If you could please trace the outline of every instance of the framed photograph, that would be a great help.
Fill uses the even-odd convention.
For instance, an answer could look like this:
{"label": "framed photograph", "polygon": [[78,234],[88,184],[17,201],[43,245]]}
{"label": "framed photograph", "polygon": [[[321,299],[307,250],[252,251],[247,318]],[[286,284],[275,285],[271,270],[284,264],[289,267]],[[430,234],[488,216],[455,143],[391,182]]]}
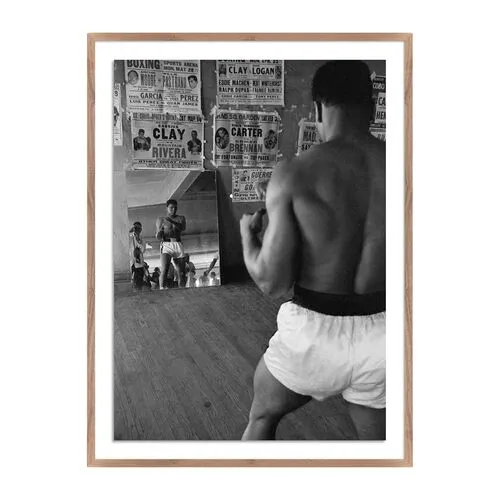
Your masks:
{"label": "framed photograph", "polygon": [[88,35],[88,351],[88,419],[87,466],[166,467],[412,467],[412,35],[407,33],[92,33]]}

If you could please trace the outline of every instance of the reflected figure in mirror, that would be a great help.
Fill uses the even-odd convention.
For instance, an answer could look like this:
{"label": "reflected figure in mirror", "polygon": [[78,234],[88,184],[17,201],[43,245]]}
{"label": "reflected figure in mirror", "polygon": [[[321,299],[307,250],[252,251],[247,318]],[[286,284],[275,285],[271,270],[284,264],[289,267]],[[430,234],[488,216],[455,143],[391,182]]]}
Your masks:
{"label": "reflected figure in mirror", "polygon": [[181,237],[182,232],[186,230],[186,220],[184,216],[177,214],[178,205],[176,200],[171,199],[166,202],[166,216],[158,217],[156,221],[156,237],[160,242],[160,268],[161,266],[159,285],[160,290],[166,289],[165,282],[170,264],[174,266],[175,276],[178,286],[182,286],[185,281],[185,277],[184,266],[180,264],[179,260],[185,257],[184,248],[182,244]]}

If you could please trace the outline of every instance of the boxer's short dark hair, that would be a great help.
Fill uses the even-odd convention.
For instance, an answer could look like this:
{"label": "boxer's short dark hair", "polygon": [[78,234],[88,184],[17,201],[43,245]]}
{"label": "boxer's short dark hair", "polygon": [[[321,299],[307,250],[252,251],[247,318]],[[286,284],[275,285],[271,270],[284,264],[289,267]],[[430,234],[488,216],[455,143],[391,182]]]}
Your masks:
{"label": "boxer's short dark hair", "polygon": [[339,60],[337,61],[330,61],[321,66],[315,73],[312,84],[312,97],[313,101],[319,104],[333,105],[340,104],[362,105],[373,106],[373,91],[372,82],[368,65],[362,61],[356,60]]}

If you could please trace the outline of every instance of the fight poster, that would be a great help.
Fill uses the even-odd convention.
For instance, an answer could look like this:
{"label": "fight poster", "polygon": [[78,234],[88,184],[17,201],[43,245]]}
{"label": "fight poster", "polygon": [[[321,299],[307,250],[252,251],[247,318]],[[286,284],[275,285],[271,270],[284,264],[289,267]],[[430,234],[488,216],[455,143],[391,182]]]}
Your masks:
{"label": "fight poster", "polygon": [[121,85],[115,82],[113,92],[113,144],[116,146],[122,146],[123,144],[122,112],[121,111]]}
{"label": "fight poster", "polygon": [[217,100],[219,105],[261,105],[284,106],[284,65],[283,60],[217,60],[216,64],[217,84]]}
{"label": "fight poster", "polygon": [[273,169],[270,168],[260,169],[232,169],[232,202],[252,202],[263,201],[262,195],[259,194],[258,183],[269,181],[271,177]]}
{"label": "fight poster", "polygon": [[297,155],[309,149],[314,145],[321,143],[315,122],[309,122],[303,119],[299,123],[299,129],[298,144]]}
{"label": "fight poster", "polygon": [[373,116],[371,121],[370,130],[373,136],[385,141],[386,137],[386,77],[383,75],[372,74],[374,109]]}
{"label": "fight poster", "polygon": [[278,137],[280,125],[280,118],[278,112],[233,111],[229,110],[217,110],[214,114],[214,136],[213,161],[216,166],[247,167],[272,167],[278,159]]}
{"label": "fight poster", "polygon": [[384,91],[384,93],[380,92],[376,97],[375,110],[374,125],[384,125],[385,127],[386,121],[386,95]]}
{"label": "fight poster", "polygon": [[182,115],[176,116],[172,115],[131,112],[132,147],[133,169],[180,169],[203,170],[204,123],[201,115]]}
{"label": "fight poster", "polygon": [[128,111],[144,112],[166,114],[201,114],[201,82],[200,61],[188,60],[169,61],[165,60],[124,60],[127,106]]}
{"label": "fight poster", "polygon": [[371,126],[370,129],[371,134],[378,139],[384,141],[386,140],[386,129],[385,127],[381,127]]}

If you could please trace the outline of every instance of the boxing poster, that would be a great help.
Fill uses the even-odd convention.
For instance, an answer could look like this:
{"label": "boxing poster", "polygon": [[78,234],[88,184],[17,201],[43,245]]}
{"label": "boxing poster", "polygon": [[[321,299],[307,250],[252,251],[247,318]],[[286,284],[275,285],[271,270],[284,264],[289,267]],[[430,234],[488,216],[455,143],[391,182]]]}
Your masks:
{"label": "boxing poster", "polygon": [[385,93],[386,91],[386,76],[384,75],[379,75],[374,72],[371,76],[372,82],[373,91],[373,95],[374,97],[380,93],[380,92]]}
{"label": "boxing poster", "polygon": [[121,86],[118,82],[114,84],[113,95],[113,144],[116,146],[122,146],[123,144],[122,112],[121,111]]}
{"label": "boxing poster", "polygon": [[213,161],[216,166],[249,167],[272,167],[278,158],[278,136],[280,124],[280,115],[276,112],[233,111],[229,110],[216,110],[214,114],[214,136]]}
{"label": "boxing poster", "polygon": [[271,177],[273,169],[270,168],[260,169],[232,169],[232,202],[252,202],[263,201],[262,193],[260,195],[257,184],[264,181],[268,181]]}
{"label": "boxing poster", "polygon": [[299,129],[298,144],[297,155],[311,148],[313,145],[321,143],[315,122],[309,122],[303,119],[299,123]]}
{"label": "boxing poster", "polygon": [[178,115],[153,114],[132,112],[131,120],[133,169],[180,169],[203,170],[204,128],[203,116],[197,115]]}
{"label": "boxing poster", "polygon": [[386,77],[383,75],[372,74],[373,93],[374,105],[374,111],[370,127],[371,134],[381,140],[386,140]]}
{"label": "boxing poster", "polygon": [[201,82],[200,61],[190,60],[169,61],[165,60],[124,60],[127,106],[128,111],[133,111],[166,114],[201,114]]}
{"label": "boxing poster", "polygon": [[217,60],[216,64],[217,84],[217,101],[219,105],[261,105],[284,106],[284,60]]}
{"label": "boxing poster", "polygon": [[374,123],[378,125],[386,125],[386,96],[385,92],[381,92],[377,95],[375,107],[375,112]]}
{"label": "boxing poster", "polygon": [[386,139],[386,128],[384,127],[380,127],[370,126],[370,131],[372,135],[380,140],[385,141]]}

